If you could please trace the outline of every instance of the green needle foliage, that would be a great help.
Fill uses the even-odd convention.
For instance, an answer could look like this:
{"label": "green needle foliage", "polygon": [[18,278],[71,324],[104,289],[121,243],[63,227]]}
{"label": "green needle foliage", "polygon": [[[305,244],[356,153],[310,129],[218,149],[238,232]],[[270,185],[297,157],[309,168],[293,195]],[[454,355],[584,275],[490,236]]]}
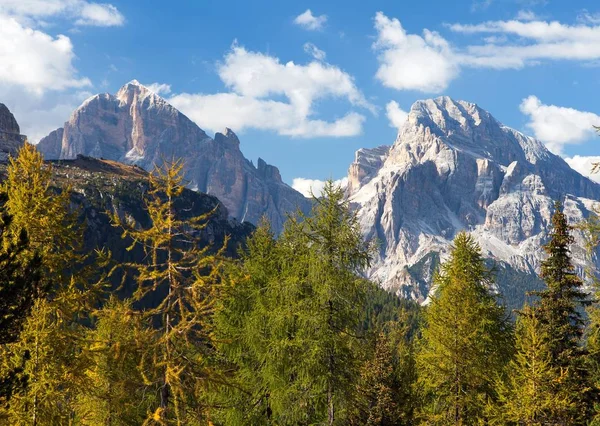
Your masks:
{"label": "green needle foliage", "polygon": [[350,212],[341,189],[328,182],[325,186],[322,198],[316,199],[313,215],[302,219],[290,218],[280,238],[276,241],[267,226],[260,227],[249,242],[235,285],[227,289],[215,320],[217,341],[233,371],[233,386],[223,394],[228,396],[220,413],[225,424],[345,424],[357,395],[355,384],[359,378],[362,337],[357,334],[364,309],[365,282],[356,274],[369,263],[370,249],[363,241],[354,215]]}
{"label": "green needle foliage", "polygon": [[486,405],[495,398],[493,378],[501,373],[512,352],[512,341],[511,326],[503,308],[497,304],[496,297],[490,292],[491,276],[485,265],[478,246],[467,233],[458,233],[449,259],[442,266],[434,281],[437,290],[424,314],[425,321],[419,349],[417,353],[418,384],[424,399],[419,415],[425,424],[446,424],[465,425],[476,424],[486,420]]}
{"label": "green needle foliage", "polygon": [[560,203],[556,202],[552,222],[553,226],[550,240],[544,247],[549,257],[542,263],[541,276],[547,285],[546,289],[533,293],[540,298],[534,308],[542,330],[548,338],[548,345],[552,366],[563,371],[564,377],[556,385],[555,392],[571,392],[575,397],[576,406],[568,413],[557,413],[552,420],[558,424],[585,424],[594,404],[598,399],[598,393],[593,389],[585,363],[586,353],[582,340],[584,329],[583,308],[590,304],[587,293],[583,291],[583,281],[576,275],[570,256],[570,245],[574,242],[569,225]]}
{"label": "green needle foliage", "polygon": [[570,412],[577,409],[576,394],[561,385],[567,377],[567,371],[553,365],[552,355],[550,349],[550,340],[536,315],[535,310],[526,306],[523,311],[519,312],[516,329],[516,354],[507,367],[507,377],[498,380],[499,408],[494,423],[501,425],[519,425],[534,426],[568,424],[572,423],[557,422],[555,418],[562,418]]}

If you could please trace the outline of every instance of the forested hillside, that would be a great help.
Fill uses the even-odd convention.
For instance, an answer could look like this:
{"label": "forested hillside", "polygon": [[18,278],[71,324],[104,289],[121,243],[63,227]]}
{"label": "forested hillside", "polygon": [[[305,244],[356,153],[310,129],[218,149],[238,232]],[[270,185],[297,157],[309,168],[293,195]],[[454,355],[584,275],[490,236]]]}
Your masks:
{"label": "forested hillside", "polygon": [[[434,268],[435,293],[425,307],[399,299],[359,275],[372,261],[374,244],[363,240],[356,215],[349,208],[342,190],[329,181],[310,215],[291,216],[277,239],[266,220],[257,228],[228,220],[215,199],[184,189],[180,162],[168,163],[150,173],[116,163],[82,158],[69,162],[45,163],[34,147],[26,144],[7,166],[3,177],[0,270],[0,421],[6,424],[70,424],[93,425],[166,424],[189,425],[288,425],[541,424],[585,425],[596,419],[600,395],[599,312],[573,268],[569,252],[574,240],[560,202],[556,203],[538,290],[512,318],[494,281],[497,273],[518,280],[510,271],[488,266],[475,239],[464,231],[456,236],[448,259]],[[588,220],[584,225],[593,244],[599,238],[597,222]]]}

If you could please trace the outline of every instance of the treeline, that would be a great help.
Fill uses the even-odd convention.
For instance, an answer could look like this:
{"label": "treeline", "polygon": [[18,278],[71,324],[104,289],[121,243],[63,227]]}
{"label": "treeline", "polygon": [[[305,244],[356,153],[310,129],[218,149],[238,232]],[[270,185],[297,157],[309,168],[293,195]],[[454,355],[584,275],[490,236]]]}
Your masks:
{"label": "treeline", "polygon": [[[434,277],[432,297],[424,308],[396,298],[359,276],[371,263],[375,247],[363,241],[358,224],[341,191],[329,181],[309,217],[291,216],[277,239],[266,222],[260,225],[236,259],[226,258],[224,247],[201,247],[198,234],[207,226],[210,214],[183,220],[174,207],[183,190],[180,163],[167,164],[150,175],[144,204],[151,221],[146,229],[118,212],[109,213],[131,248],[145,254],[138,261],[122,264],[102,247],[91,253],[83,250],[84,229],[70,203],[70,187],[54,188],[51,170],[32,145],[26,145],[9,164],[0,195],[0,425],[535,425],[600,425],[600,310],[584,290],[570,260],[571,228],[557,203],[541,276],[546,285],[513,319],[493,290],[493,272],[487,268],[476,242],[466,233],[458,233],[450,254]],[[135,291],[124,301],[112,295],[125,280],[135,280]],[[592,246],[600,233],[597,221],[586,223]]]}

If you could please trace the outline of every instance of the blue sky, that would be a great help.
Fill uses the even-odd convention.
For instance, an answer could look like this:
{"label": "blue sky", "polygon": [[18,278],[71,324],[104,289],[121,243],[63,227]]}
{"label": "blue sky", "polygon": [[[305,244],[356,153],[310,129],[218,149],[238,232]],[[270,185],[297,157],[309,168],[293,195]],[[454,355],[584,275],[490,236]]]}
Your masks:
{"label": "blue sky", "polygon": [[255,162],[259,156],[279,167],[285,181],[292,184],[294,178],[318,179],[343,178],[357,148],[391,144],[413,101],[443,95],[478,103],[505,124],[541,139],[554,151],[569,159],[573,167],[586,171],[593,156],[600,154],[591,124],[600,122],[597,95],[600,84],[600,8],[595,1],[534,0],[394,1],[212,1],[113,0],[109,4],[80,0],[0,0],[0,102],[6,103],[34,141],[60,125],[83,99],[98,92],[115,92],[132,78],[151,86],[211,134],[227,125],[239,135],[243,153]]}

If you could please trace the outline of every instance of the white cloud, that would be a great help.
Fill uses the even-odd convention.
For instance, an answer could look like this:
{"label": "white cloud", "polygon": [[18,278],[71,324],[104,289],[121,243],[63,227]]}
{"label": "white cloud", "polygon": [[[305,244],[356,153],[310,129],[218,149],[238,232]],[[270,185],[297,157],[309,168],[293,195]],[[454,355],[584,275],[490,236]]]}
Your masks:
{"label": "white cloud", "polygon": [[[324,98],[344,99],[354,106],[364,108],[375,113],[375,108],[367,101],[356,86],[352,77],[337,67],[322,62],[314,61],[302,66],[291,62],[281,63],[278,58],[260,53],[248,51],[242,47],[234,45],[218,68],[218,75],[230,92],[213,94],[192,94],[184,93],[173,96],[168,100],[203,128],[217,131],[226,126],[238,131],[250,128],[276,131],[280,135],[303,137],[330,136],[336,137],[351,136],[361,133],[364,116],[355,112],[349,112],[333,121],[315,119],[314,102]],[[288,102],[280,99],[282,95]]]}
{"label": "white cloud", "polygon": [[0,15],[0,39],[5,41],[0,44],[0,85],[6,87],[17,85],[23,87],[28,91],[40,95],[48,90],[62,90],[70,88],[80,88],[91,84],[88,79],[79,77],[72,63],[74,58],[73,45],[68,37],[60,35],[55,38],[43,32],[24,27],[14,19]]}
{"label": "white cloud", "polygon": [[311,10],[307,9],[306,11],[299,15],[294,19],[294,23],[304,28],[305,29],[313,31],[317,30],[321,30],[327,22],[327,15],[314,16]]}
{"label": "white cloud", "polygon": [[520,110],[530,118],[527,126],[533,130],[535,137],[544,142],[551,151],[557,154],[561,154],[565,144],[575,144],[583,142],[590,139],[595,134],[594,125],[600,125],[600,116],[590,112],[577,111],[576,109],[543,104],[536,96],[529,96],[523,100],[520,106]]}
{"label": "white cloud", "polygon": [[395,101],[390,101],[386,106],[386,115],[390,122],[390,126],[395,128],[399,130],[403,127],[408,117],[408,113],[400,108],[399,104]]}
{"label": "white cloud", "polygon": [[[306,197],[310,197],[313,195],[317,197],[321,197],[326,181],[323,181],[314,179],[298,178],[293,179],[292,187]],[[342,178],[333,182],[336,186],[340,186],[342,188],[346,188],[348,181],[347,177]]]}
{"label": "white cloud", "polygon": [[303,47],[305,52],[311,56],[315,59],[319,61],[324,61],[326,58],[326,52],[320,49],[315,45],[312,43],[308,42],[306,43],[305,43]]}
{"label": "white cloud", "polygon": [[379,67],[375,76],[386,86],[400,90],[412,89],[427,92],[439,92],[444,90],[452,79],[458,75],[459,68],[455,60],[455,56],[448,42],[435,32],[424,30],[423,36],[408,34],[397,19],[390,19],[379,11],[375,17],[375,25],[378,35],[373,47],[378,53]]}
{"label": "white cloud", "polygon": [[600,163],[600,156],[582,156],[576,155],[569,158],[564,158],[571,168],[572,168],[584,176],[588,177],[596,182],[600,183],[600,173],[596,173],[592,174],[591,171],[595,163]]}
{"label": "white cloud", "polygon": [[529,10],[519,10],[515,19],[518,20],[526,21],[530,21],[537,20],[538,18],[536,14],[533,11]]}
{"label": "white cloud", "polygon": [[47,92],[43,94],[33,94],[18,86],[10,86],[0,85],[0,102],[4,103],[11,110],[20,126],[21,133],[27,135],[29,141],[36,144],[42,137],[46,136],[52,131],[62,126],[76,107],[80,106],[81,102],[92,95],[88,91],[61,92]]}
{"label": "white cloud", "polygon": [[376,76],[385,86],[401,90],[418,90],[424,92],[440,92],[446,89],[451,81],[458,76],[462,68],[520,69],[527,66],[538,65],[543,62],[564,60],[591,63],[600,59],[600,25],[596,25],[596,16],[587,13],[579,25],[568,25],[555,21],[549,22],[541,20],[530,11],[521,11],[515,20],[501,21],[489,21],[473,25],[453,24],[447,26],[454,32],[470,36],[477,39],[472,43],[460,48],[452,45],[438,33],[424,29],[422,35],[408,34],[397,19],[390,19],[379,11],[375,17],[375,28],[378,35],[373,47],[378,54],[379,66]]}
{"label": "white cloud", "polygon": [[76,25],[83,26],[120,26],[125,23],[125,19],[115,6],[109,4],[89,2],[84,0],[2,0],[0,3],[0,13],[13,17],[23,23],[31,24],[33,22],[40,24],[44,24],[46,19],[53,17],[63,17],[74,20]]}
{"label": "white cloud", "polygon": [[162,83],[159,83],[155,82],[155,83],[144,85],[146,87],[153,92],[158,95],[167,95],[171,93],[172,92],[171,87],[171,85]]}
{"label": "white cloud", "polygon": [[124,17],[117,9],[117,8],[109,4],[87,3],[84,2],[79,12],[79,17],[75,22],[76,25],[91,26],[119,26],[123,25],[125,21]]}
{"label": "white cloud", "polygon": [[591,24],[596,25],[600,24],[600,13],[591,13],[587,10],[583,10],[578,16],[577,18],[579,22],[586,24]]}

